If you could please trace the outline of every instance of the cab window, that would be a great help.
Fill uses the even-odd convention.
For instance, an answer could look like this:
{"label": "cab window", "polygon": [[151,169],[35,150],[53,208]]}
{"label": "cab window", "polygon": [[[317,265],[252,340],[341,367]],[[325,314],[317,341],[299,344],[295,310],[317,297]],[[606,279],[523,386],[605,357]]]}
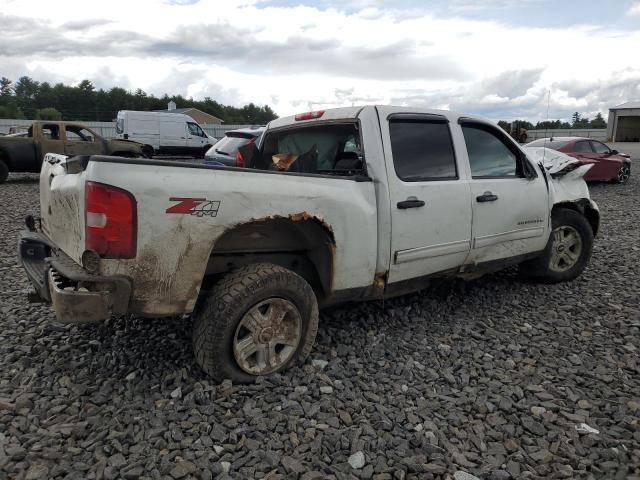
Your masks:
{"label": "cab window", "polygon": [[77,126],[66,126],[66,136],[68,141],[91,142],[95,140],[95,137],[93,133],[87,129]]}
{"label": "cab window", "polygon": [[199,125],[195,123],[187,122],[188,128],[190,134],[196,136],[205,137],[205,135],[203,131]]}
{"label": "cab window", "polygon": [[591,145],[593,150],[597,153],[610,153],[610,148],[606,145],[600,142],[595,141],[591,141]]}
{"label": "cab window", "polygon": [[591,149],[590,142],[586,141],[579,141],[574,144],[574,145],[572,149],[572,152],[583,153],[593,153],[593,150]]}
{"label": "cab window", "polygon": [[363,155],[360,134],[356,123],[344,123],[307,126],[296,128],[289,128],[278,131],[270,131],[265,137],[261,151],[256,156],[252,162],[253,168],[286,172],[310,173],[344,175],[352,175],[364,169]]}
{"label": "cab window", "polygon": [[389,127],[394,167],[398,178],[406,182],[411,182],[458,179],[452,141],[448,123],[444,122],[413,120],[390,120]]}
{"label": "cab window", "polygon": [[471,170],[472,177],[477,178],[505,178],[522,176],[518,158],[515,152],[506,144],[504,140],[495,134],[490,127],[486,127],[483,125],[463,125],[462,129],[467,149]]}
{"label": "cab window", "polygon": [[49,140],[60,140],[60,129],[59,125],[51,124],[46,124],[42,126],[42,133],[44,137]]}

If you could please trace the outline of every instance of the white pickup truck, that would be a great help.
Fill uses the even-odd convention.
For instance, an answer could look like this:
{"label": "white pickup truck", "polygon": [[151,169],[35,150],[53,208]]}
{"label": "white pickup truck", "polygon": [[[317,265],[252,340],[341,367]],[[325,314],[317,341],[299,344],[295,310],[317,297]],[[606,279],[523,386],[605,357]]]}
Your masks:
{"label": "white pickup truck", "polygon": [[446,111],[380,106],[367,106],[312,112],[271,121],[259,144],[242,147],[247,169],[103,156],[69,157],[48,154],[40,175],[40,218],[29,217],[19,244],[19,256],[34,287],[30,299],[51,302],[61,322],[91,322],[127,314],[152,317],[193,315],[193,345],[197,361],[210,376],[243,382],[281,370],[309,355],[316,335],[319,307],[347,301],[385,298],[414,291],[447,277],[473,278],[515,264],[524,276],[549,283],[575,279],[587,265],[600,215],[582,178],[588,167],[575,162],[543,166],[536,149],[526,154],[505,132],[487,120]]}

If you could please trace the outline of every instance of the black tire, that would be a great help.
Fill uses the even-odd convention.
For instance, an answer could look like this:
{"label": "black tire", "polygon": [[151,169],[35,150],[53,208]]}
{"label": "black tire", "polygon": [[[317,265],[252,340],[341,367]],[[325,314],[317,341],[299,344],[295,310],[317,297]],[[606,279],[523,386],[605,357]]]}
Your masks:
{"label": "black tire", "polygon": [[9,174],[9,169],[6,163],[2,160],[0,160],[0,184],[4,183],[7,179]]}
{"label": "black tire", "polygon": [[[523,262],[519,267],[520,274],[525,278],[544,283],[555,283],[573,280],[579,276],[587,266],[592,252],[594,235],[591,226],[585,216],[573,210],[564,208],[559,208],[553,212],[552,221],[552,231],[546,247],[542,255],[534,259]],[[564,270],[558,272],[558,267],[552,268],[552,262],[559,251],[554,240],[554,232],[565,228],[577,233],[581,242],[581,247],[576,260],[572,263],[565,262]]]}
{"label": "black tire", "polygon": [[631,172],[630,169],[630,164],[623,164],[620,168],[617,174],[617,176],[614,180],[614,182],[619,184],[623,184],[627,183],[630,177]]}
{"label": "black tire", "polygon": [[236,383],[251,383],[258,377],[241,368],[234,354],[234,344],[241,322],[249,311],[269,299],[285,300],[293,304],[299,313],[300,333],[298,342],[288,360],[271,373],[284,370],[295,362],[303,362],[311,351],[316,337],[319,316],[316,296],[309,284],[297,274],[280,266],[266,263],[260,263],[243,267],[231,272],[218,282],[198,306],[193,316],[194,322],[192,340],[195,358],[204,371],[216,380],[230,379]]}
{"label": "black tire", "polygon": [[142,150],[142,156],[145,158],[150,159],[153,157],[154,153],[154,152],[153,148],[149,146],[145,146]]}

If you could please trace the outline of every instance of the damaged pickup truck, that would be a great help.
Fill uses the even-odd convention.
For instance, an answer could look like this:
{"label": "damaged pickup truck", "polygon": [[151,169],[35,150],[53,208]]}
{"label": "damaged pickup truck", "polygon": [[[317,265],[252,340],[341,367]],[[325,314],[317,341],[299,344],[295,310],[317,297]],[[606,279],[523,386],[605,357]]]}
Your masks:
{"label": "damaged pickup truck", "polygon": [[101,156],[47,155],[40,175],[40,218],[29,217],[18,247],[21,261],[35,289],[30,298],[51,303],[60,322],[92,322],[127,314],[154,317],[193,315],[193,346],[198,364],[214,378],[245,382],[286,368],[309,355],[317,332],[319,307],[350,301],[386,298],[415,291],[447,277],[472,278],[516,264],[523,276],[546,283],[576,279],[588,263],[600,215],[582,178],[588,166],[542,164],[545,151],[525,153],[503,130],[486,120],[453,112],[382,106],[366,106],[312,112],[271,121],[259,144],[242,147],[246,168],[238,168]]}

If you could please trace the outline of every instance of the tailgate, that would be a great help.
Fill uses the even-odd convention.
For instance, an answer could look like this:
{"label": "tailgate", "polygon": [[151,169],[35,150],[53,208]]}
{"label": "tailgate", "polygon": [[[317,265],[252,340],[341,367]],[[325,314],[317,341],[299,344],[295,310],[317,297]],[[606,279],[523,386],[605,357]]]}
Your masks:
{"label": "tailgate", "polygon": [[55,154],[46,154],[43,162],[40,177],[40,213],[42,230],[51,241],[72,259],[79,263],[84,247],[84,168],[86,160],[82,157],[75,157],[69,158],[63,155]]}

